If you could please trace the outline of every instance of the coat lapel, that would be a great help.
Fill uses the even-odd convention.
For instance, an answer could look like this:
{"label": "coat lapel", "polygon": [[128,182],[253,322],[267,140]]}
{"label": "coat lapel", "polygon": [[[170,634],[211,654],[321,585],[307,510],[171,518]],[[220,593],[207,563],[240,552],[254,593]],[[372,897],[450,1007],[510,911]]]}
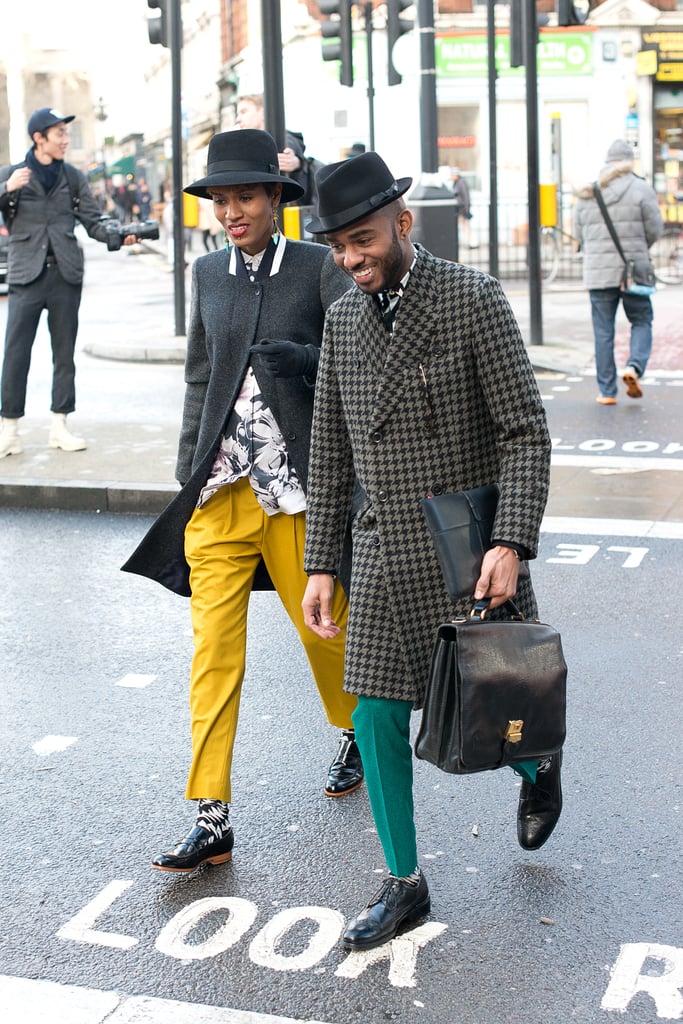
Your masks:
{"label": "coat lapel", "polygon": [[425,360],[438,330],[438,303],[432,274],[429,265],[429,254],[418,246],[418,258],[399,306],[391,340],[379,321],[382,333],[386,340],[386,356],[381,370],[373,417],[373,427],[379,427],[404,398],[404,381],[412,375],[419,376],[421,363]]}

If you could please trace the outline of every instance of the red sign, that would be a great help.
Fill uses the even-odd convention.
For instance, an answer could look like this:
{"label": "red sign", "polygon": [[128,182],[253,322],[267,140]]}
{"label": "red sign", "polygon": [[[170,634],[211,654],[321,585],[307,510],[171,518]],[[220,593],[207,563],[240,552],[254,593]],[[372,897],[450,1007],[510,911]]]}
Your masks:
{"label": "red sign", "polygon": [[437,143],[439,148],[473,148],[476,144],[476,137],[472,135],[460,136],[456,134],[451,136],[438,136]]}

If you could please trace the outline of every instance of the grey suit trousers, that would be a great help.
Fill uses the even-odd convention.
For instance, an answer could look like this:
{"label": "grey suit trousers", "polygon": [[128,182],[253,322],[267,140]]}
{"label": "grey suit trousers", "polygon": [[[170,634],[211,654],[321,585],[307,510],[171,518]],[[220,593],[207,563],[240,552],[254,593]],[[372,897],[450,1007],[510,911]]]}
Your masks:
{"label": "grey suit trousers", "polygon": [[53,372],[51,410],[56,413],[70,414],[75,408],[75,373],[74,354],[78,325],[82,286],[68,283],[61,275],[56,263],[50,263],[34,281],[26,285],[10,284],[5,347],[1,385],[2,404],[0,413],[3,418],[14,419],[24,416],[27,385],[32,349],[42,311],[47,310],[53,358]]}

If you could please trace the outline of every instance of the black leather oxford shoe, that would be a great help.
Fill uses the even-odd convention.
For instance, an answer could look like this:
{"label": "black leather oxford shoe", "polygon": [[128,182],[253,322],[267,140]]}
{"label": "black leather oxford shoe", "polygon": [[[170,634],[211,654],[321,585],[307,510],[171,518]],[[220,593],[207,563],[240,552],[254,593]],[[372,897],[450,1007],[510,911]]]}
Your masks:
{"label": "black leather oxford shoe", "polygon": [[343,730],[338,750],[334,760],[328,770],[328,775],[324,789],[324,793],[331,797],[337,797],[345,795],[354,791],[360,787],[364,778],[364,771],[359,750],[355,741],[355,734],[353,730]]}
{"label": "black leather oxford shoe", "polygon": [[344,933],[342,941],[345,946],[353,949],[364,950],[376,947],[394,938],[403,924],[415,921],[428,913],[430,909],[430,898],[426,877],[422,873],[416,886],[391,876],[384,882],[381,888],[365,909],[350,924]]}
{"label": "black leather oxford shoe", "polygon": [[188,873],[205,863],[217,865],[231,860],[234,839],[232,827],[218,840],[210,832],[196,824],[185,838],[179,842],[171,852],[161,853],[151,862],[154,869],[170,872]]}
{"label": "black leather oxford shoe", "polygon": [[559,819],[562,808],[561,769],[562,753],[558,752],[539,764],[535,785],[525,781],[521,785],[517,816],[517,833],[520,846],[528,850],[535,850],[541,847],[549,838]]}

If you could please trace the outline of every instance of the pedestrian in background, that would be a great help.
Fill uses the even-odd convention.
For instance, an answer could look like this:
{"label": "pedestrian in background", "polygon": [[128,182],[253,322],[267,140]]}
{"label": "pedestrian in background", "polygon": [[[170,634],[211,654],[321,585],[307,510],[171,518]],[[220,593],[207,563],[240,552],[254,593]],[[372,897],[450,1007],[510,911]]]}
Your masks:
{"label": "pedestrian in background", "polygon": [[[302,133],[286,131],[286,145],[283,151],[278,153],[278,164],[281,172],[287,175],[301,186],[302,194],[293,204],[303,206],[311,205],[316,201],[315,188],[315,172],[323,166],[321,162],[305,155],[306,147]],[[263,130],[265,125],[263,96],[259,94],[251,94],[240,97],[237,102],[235,123],[238,128],[258,129]]]}
{"label": "pedestrian in background", "polygon": [[139,218],[144,221],[150,218],[152,198],[148,185],[144,179],[138,180],[137,197],[137,204],[139,212]]}
{"label": "pedestrian in background", "polygon": [[[184,189],[190,194],[211,200],[231,247],[202,256],[193,262],[191,310],[187,340],[186,391],[176,475],[183,487],[123,568],[149,577],[190,598],[195,647],[190,680],[192,759],[185,798],[198,801],[196,824],[174,848],[153,858],[154,869],[188,873],[204,862],[221,863],[230,860],[234,834],[229,820],[232,758],[245,665],[248,603],[252,589],[276,589],[302,641],[329,722],[342,730],[337,753],[329,769],[324,792],[334,798],[359,788],[364,774],[350,718],[357,699],[343,690],[344,634],[348,602],[338,579],[331,600],[341,633],[331,645],[306,630],[301,605],[309,445],[314,392],[325,311],[351,285],[324,245],[287,240],[277,226],[277,206],[300,196],[301,186],[278,172],[276,144],[266,131],[245,129],[217,134],[209,145],[207,175]],[[284,729],[297,728],[297,705],[307,697],[290,679],[291,721],[278,723]]]}
{"label": "pedestrian in background", "polygon": [[456,166],[451,169],[451,188],[457,200],[458,206],[458,216],[460,235],[465,243],[470,248],[478,248],[478,243],[472,241],[471,228],[472,213],[469,188],[460,168]]}
{"label": "pedestrian in background", "polygon": [[[402,197],[412,183],[410,178],[396,179],[376,152],[326,166],[318,175],[319,209],[308,230],[326,236],[336,262],[357,284],[328,311],[316,391],[309,477],[307,531],[304,563],[309,579],[303,601],[305,620],[318,637],[335,637],[338,629],[332,599],[355,478],[366,499],[353,518],[353,552],[350,611],[346,646],[345,688],[359,697],[353,718],[374,820],[390,873],[377,894],[344,932],[343,943],[354,949],[369,949],[393,938],[402,924],[424,915],[431,907],[427,882],[419,866],[412,789],[411,711],[422,706],[437,628],[442,622],[470,613],[473,600],[450,601],[421,508],[422,498],[497,482],[501,488],[490,550],[485,555],[474,597],[490,598],[491,618],[510,617],[501,606],[511,597],[527,617],[537,617],[536,603],[530,579],[518,580],[519,559],[535,558],[549,483],[550,445],[544,409],[517,323],[498,282],[470,267],[436,258],[410,240],[413,218]],[[552,833],[561,811],[560,755],[518,766],[524,777],[517,812],[518,841],[526,849],[538,849]]]}
{"label": "pedestrian in background", "polygon": [[[32,145],[22,163],[0,169],[0,211],[10,227],[8,262],[9,301],[1,384],[1,404],[0,457],[22,453],[23,447],[18,431],[19,420],[24,416],[27,385],[32,349],[42,311],[47,310],[53,360],[52,399],[52,422],[48,442],[51,447],[69,451],[85,450],[87,443],[67,430],[66,417],[75,410],[75,371],[74,356],[85,259],[74,233],[77,220],[83,225],[90,237],[105,243],[109,236],[108,226],[82,172],[64,160],[69,143],[68,124],[75,118],[46,107],[36,110],[27,122]],[[131,234],[122,244],[133,245],[137,238]]]}
{"label": "pedestrian in background", "polygon": [[201,234],[203,246],[206,252],[210,252],[220,247],[220,237],[223,232],[223,227],[214,214],[211,200],[199,198],[198,221],[197,227]]}
{"label": "pedestrian in background", "polygon": [[[650,296],[623,292],[620,287],[625,271],[624,262],[614,243],[595,196],[594,183],[578,189],[574,217],[574,233],[583,254],[583,281],[589,291],[594,337],[597,382],[599,391],[596,401],[603,405],[615,405],[617,401],[617,370],[614,353],[615,321],[620,301],[631,326],[628,362],[621,373],[628,397],[642,398],[640,379],[644,374],[652,348],[653,307]],[[656,194],[648,183],[634,173],[634,150],[625,140],[617,139],[609,147],[597,180],[604,202],[625,255],[629,260],[647,257],[650,248],[663,232],[663,223]]]}

